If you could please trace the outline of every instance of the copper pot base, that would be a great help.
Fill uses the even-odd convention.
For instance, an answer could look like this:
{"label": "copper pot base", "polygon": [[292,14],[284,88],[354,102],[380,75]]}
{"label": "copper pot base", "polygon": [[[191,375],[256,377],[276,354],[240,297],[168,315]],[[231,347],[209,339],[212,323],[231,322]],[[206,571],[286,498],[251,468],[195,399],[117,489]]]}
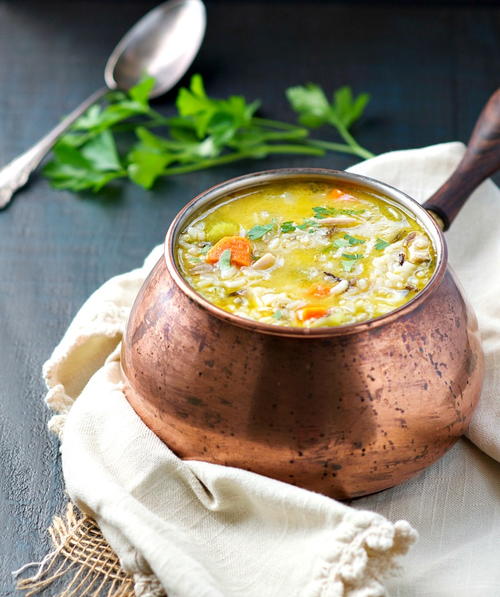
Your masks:
{"label": "copper pot base", "polygon": [[423,304],[386,325],[369,327],[359,333],[321,338],[291,338],[258,333],[215,317],[178,289],[162,258],[144,285],[132,312],[122,352],[122,367],[127,379],[126,398],[145,423],[181,458],[201,460],[245,469],[340,499],[356,497],[386,489],[407,480],[441,457],[466,430],[479,395],[483,376],[483,361],[475,317],[465,303],[450,271]]}

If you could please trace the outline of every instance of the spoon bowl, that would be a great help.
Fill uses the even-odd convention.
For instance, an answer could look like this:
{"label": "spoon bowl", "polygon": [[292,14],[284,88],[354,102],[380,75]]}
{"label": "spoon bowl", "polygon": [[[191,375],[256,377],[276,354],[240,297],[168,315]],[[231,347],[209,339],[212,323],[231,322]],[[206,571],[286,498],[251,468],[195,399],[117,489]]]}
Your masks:
{"label": "spoon bowl", "polygon": [[171,89],[182,77],[196,56],[203,40],[206,24],[206,13],[204,5],[201,0],[170,0],[153,9],[137,22],[121,40],[110,56],[105,68],[105,83],[111,89],[127,90],[136,84],[145,74],[155,77],[156,83],[150,97],[156,97]]}

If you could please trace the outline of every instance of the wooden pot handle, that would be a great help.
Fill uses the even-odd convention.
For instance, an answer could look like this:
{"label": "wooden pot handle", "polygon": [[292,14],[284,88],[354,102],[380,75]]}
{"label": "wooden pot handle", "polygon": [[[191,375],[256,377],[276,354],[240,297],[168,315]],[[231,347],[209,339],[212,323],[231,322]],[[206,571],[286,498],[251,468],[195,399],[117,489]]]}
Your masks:
{"label": "wooden pot handle", "polygon": [[449,179],[423,204],[424,208],[436,214],[443,223],[443,229],[447,230],[470,195],[484,180],[500,169],[500,87],[490,98],[480,115],[473,131],[463,158]]}

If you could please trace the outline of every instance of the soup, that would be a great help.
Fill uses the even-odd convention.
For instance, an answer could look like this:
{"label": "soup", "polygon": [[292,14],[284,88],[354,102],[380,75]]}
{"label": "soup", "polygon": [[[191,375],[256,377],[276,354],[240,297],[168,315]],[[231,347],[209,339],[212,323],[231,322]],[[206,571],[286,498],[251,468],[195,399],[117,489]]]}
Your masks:
{"label": "soup", "polygon": [[385,314],[406,303],[425,287],[434,272],[436,261],[435,250],[428,235],[411,214],[390,200],[350,185],[306,181],[269,184],[226,196],[215,205],[197,214],[183,229],[178,237],[177,252],[178,265],[185,279],[196,291],[216,306],[242,317],[277,326],[310,327],[338,326],[368,320]]}

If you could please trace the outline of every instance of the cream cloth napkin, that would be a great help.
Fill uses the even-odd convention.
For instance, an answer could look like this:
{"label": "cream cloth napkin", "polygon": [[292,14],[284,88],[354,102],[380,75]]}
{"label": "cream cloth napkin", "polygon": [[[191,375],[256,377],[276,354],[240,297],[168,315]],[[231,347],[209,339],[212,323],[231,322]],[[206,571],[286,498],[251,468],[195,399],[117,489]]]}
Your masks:
{"label": "cream cloth napkin", "polygon": [[[139,269],[109,280],[85,302],[43,370],[48,387],[47,403],[56,413],[49,426],[62,436],[63,471],[70,498],[94,517],[127,571],[136,576],[136,595],[162,595],[162,588],[172,597],[374,597],[386,594],[382,579],[394,569],[394,557],[405,553],[417,535],[406,521],[388,522],[402,516],[415,523],[423,539],[408,554],[403,575],[389,582],[391,594],[402,596],[484,596],[500,594],[500,569],[497,558],[499,519],[500,473],[498,465],[463,439],[442,459],[417,478],[397,488],[354,502],[356,509],[319,495],[242,470],[194,461],[182,462],[143,425],[123,397],[119,363],[120,341],[132,302],[144,279],[162,252],[158,246]],[[487,362],[487,376],[483,394],[469,433],[470,440],[492,457],[500,460],[500,398],[497,390],[500,374],[500,192],[489,180],[476,192],[447,234],[451,259],[478,313]],[[422,201],[445,180],[464,152],[461,143],[450,143],[422,149],[389,153],[360,164],[350,170],[386,181]]]}

